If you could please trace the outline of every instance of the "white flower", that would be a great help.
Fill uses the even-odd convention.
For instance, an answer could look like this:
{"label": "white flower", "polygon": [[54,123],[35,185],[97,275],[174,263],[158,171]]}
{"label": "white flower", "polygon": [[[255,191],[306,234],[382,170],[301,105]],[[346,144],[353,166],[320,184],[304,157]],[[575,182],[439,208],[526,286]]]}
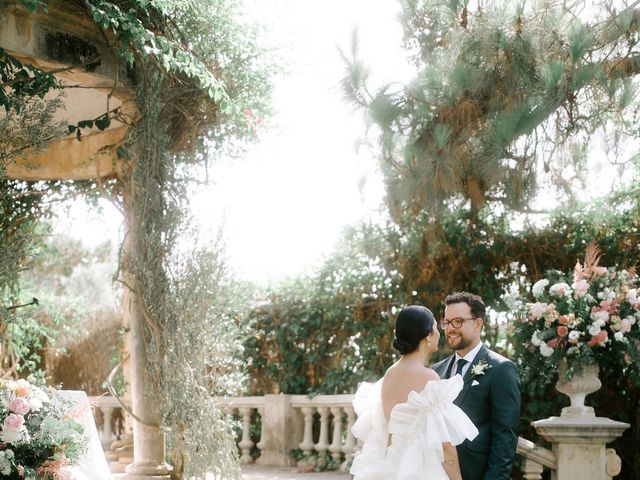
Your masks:
{"label": "white flower", "polygon": [[554,351],[554,349],[548,346],[545,342],[541,342],[540,347],[540,352],[544,357],[548,357],[552,355]]}
{"label": "white flower", "polygon": [[571,289],[568,283],[560,282],[553,285],[549,288],[549,294],[552,296],[560,298],[560,297],[569,296],[571,293]]}
{"label": "white flower", "polygon": [[485,374],[486,370],[490,369],[492,365],[490,365],[483,360],[476,365],[472,367],[472,373],[474,376],[483,375]]}
{"label": "white flower", "polygon": [[545,303],[538,302],[533,304],[529,304],[530,312],[533,318],[537,319],[541,318],[543,314],[547,312],[549,306]]}
{"label": "white flower", "polygon": [[605,298],[605,293],[603,292],[598,292],[597,294],[597,298],[601,300],[604,300]]}
{"label": "white flower", "polygon": [[41,389],[37,387],[32,387],[33,390],[31,395],[28,399],[29,404],[31,411],[38,411],[42,408],[43,404],[49,402],[49,398],[45,392]]}
{"label": "white flower", "polygon": [[590,314],[591,318],[594,322],[602,322],[602,326],[604,326],[609,319],[609,313],[605,310],[599,310],[601,311],[593,312]]}
{"label": "white flower", "polygon": [[549,280],[545,279],[541,279],[534,284],[531,289],[532,293],[535,298],[539,298],[544,292],[545,287],[550,284]]}
{"label": "white flower", "polygon": [[7,428],[3,428],[0,432],[0,441],[8,444],[19,445],[27,443],[30,441],[30,437],[26,429],[15,430]]}
{"label": "white flower", "polygon": [[624,333],[620,331],[619,331],[614,334],[614,338],[616,341],[623,342],[627,342],[627,340],[624,336]]}
{"label": "white flower", "polygon": [[627,292],[626,296],[626,300],[630,303],[633,304],[637,304],[638,302],[637,293],[637,289],[631,289]]}
{"label": "white flower", "polygon": [[597,303],[595,299],[591,294],[587,293],[584,297],[587,302],[593,304],[593,303]]}
{"label": "white flower", "polygon": [[10,459],[6,457],[6,452],[2,451],[1,453],[0,451],[0,473],[5,476],[9,476],[11,473],[11,464]]}
{"label": "white flower", "polygon": [[590,335],[595,337],[596,336],[600,333],[601,329],[600,325],[594,321],[589,328],[589,333]]}
{"label": "white flower", "polygon": [[576,330],[573,330],[569,332],[568,339],[571,340],[577,340],[581,336],[581,332]]}
{"label": "white flower", "polygon": [[585,295],[587,292],[589,288],[589,284],[586,279],[582,279],[577,282],[573,282],[572,287],[574,292],[574,296],[576,299],[581,297]]}
{"label": "white flower", "polygon": [[532,334],[531,341],[534,346],[538,346],[541,344],[542,340],[539,335],[541,333],[537,330]]}

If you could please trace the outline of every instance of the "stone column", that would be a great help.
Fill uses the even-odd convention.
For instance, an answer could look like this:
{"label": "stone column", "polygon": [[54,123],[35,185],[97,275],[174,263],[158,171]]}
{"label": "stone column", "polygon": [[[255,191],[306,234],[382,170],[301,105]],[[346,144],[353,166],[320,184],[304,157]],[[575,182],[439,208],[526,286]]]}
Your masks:
{"label": "stone column", "polygon": [[123,247],[124,269],[126,281],[124,300],[125,325],[130,327],[128,338],[129,355],[131,408],[135,418],[131,418],[133,437],[133,463],[127,465],[124,478],[128,480],[169,480],[172,467],[165,462],[165,441],[164,434],[158,427],[160,420],[157,399],[153,393],[155,389],[150,387],[146,366],[147,362],[146,344],[144,332],[144,315],[136,294],[132,289],[136,284],[135,278],[127,273],[134,252],[135,238],[135,222],[131,217],[131,211],[127,208],[130,204],[127,188],[125,188],[124,203],[126,228],[125,241]]}
{"label": "stone column", "polygon": [[264,437],[259,441],[263,446],[261,450],[261,455],[257,462],[258,464],[268,466],[293,466],[294,462],[290,455],[290,451],[298,447],[293,432],[298,431],[297,424],[300,420],[295,418],[293,410],[291,407],[291,396],[283,394],[270,394],[264,396],[264,414],[262,417]]}
{"label": "stone column", "polygon": [[570,415],[570,411],[563,411],[563,415],[533,422],[533,426],[540,435],[551,443],[557,460],[557,469],[552,475],[552,480],[606,480],[610,478],[607,471],[608,462],[606,444],[621,436],[630,425],[587,413]]}

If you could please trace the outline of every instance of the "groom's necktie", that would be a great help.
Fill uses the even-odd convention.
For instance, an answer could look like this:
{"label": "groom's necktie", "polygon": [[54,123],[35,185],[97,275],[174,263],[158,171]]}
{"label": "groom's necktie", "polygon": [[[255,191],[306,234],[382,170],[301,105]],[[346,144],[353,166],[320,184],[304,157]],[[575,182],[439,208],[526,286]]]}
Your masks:
{"label": "groom's necktie", "polygon": [[464,367],[468,362],[467,360],[463,359],[459,359],[457,363],[456,371],[455,374],[458,374],[462,375],[462,371]]}

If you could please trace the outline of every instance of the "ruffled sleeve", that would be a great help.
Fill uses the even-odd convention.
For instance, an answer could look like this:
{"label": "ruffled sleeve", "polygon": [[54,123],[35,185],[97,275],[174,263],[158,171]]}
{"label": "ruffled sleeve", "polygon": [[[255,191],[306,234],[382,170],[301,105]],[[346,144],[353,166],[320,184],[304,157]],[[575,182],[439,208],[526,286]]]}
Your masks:
{"label": "ruffled sleeve", "polygon": [[425,470],[429,465],[440,464],[444,460],[442,442],[448,442],[456,446],[466,439],[471,440],[477,436],[478,430],[465,413],[453,402],[463,388],[463,379],[459,374],[450,379],[428,382],[421,393],[411,392],[406,403],[399,404],[392,410],[389,423],[389,432],[393,435],[392,439],[393,453],[400,468],[399,478],[411,476]]}
{"label": "ruffled sleeve", "polygon": [[351,430],[354,436],[362,442],[362,447],[354,459],[350,471],[355,480],[388,480],[394,478],[393,465],[385,459],[388,435],[387,423],[383,412],[381,400],[381,391],[382,379],[374,384],[363,382],[358,389],[353,400],[353,404],[357,419]]}

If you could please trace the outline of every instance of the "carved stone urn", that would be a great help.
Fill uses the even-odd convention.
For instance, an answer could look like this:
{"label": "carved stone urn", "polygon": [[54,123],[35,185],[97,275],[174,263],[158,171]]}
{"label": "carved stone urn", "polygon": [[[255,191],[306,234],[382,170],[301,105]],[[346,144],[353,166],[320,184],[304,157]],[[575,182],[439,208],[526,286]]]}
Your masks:
{"label": "carved stone urn", "polygon": [[[571,405],[562,409],[561,417],[595,417],[595,412],[593,408],[585,405],[586,396],[600,389],[601,383],[598,377],[600,367],[596,364],[569,365],[566,359],[562,359],[559,364],[558,372],[559,378],[556,384],[556,389],[570,398]],[[570,378],[566,375],[572,371]]]}

